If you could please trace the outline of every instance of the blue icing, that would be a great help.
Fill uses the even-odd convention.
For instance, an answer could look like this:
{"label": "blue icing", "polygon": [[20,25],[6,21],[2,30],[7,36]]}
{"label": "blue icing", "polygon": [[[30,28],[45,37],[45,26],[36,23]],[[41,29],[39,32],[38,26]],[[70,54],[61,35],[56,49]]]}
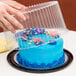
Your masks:
{"label": "blue icing", "polygon": [[[63,51],[63,42],[62,38],[58,40],[57,39],[57,43],[58,44],[54,45],[47,44],[36,47],[27,49],[23,49],[21,50],[20,48],[19,53],[22,58],[22,59],[26,60],[26,59],[32,63],[36,62],[35,61],[39,64],[43,62],[47,64],[49,61],[49,63],[53,61],[55,58],[55,60],[59,58],[61,55],[62,57]],[[26,46],[27,46],[27,45],[26,44]]]}
{"label": "blue icing", "polygon": [[52,45],[56,45],[57,42],[55,41],[51,42],[48,44]]}
{"label": "blue icing", "polygon": [[[31,39],[27,39],[29,40],[27,41],[25,41],[21,38],[18,39],[19,47],[19,55],[17,57],[18,62],[22,65],[27,67],[34,68],[44,68],[55,67],[62,64],[64,62],[65,58],[63,48],[63,39],[58,37],[60,36],[58,35],[56,35],[55,38],[56,39],[58,40],[54,40],[52,37],[52,36],[47,35],[43,33],[41,34],[37,34],[37,36],[34,31],[33,31],[29,33],[34,34],[36,35],[32,36],[31,36]],[[33,42],[30,44],[29,45],[29,41],[32,39],[32,37],[39,38],[40,38],[46,42],[50,41],[50,43],[41,45],[37,47],[34,46],[38,46]],[[17,36],[23,33],[21,32],[18,34],[17,32]],[[34,30],[36,30],[35,28]],[[27,36],[29,37],[30,37],[30,36]]]}
{"label": "blue icing", "polygon": [[63,64],[65,60],[64,53],[56,62],[56,60],[51,63],[46,64],[44,63],[39,64],[35,62],[36,63],[30,64],[32,63],[26,60],[21,59],[20,55],[18,53],[17,55],[17,59],[18,63],[24,67],[36,69],[47,69],[57,67]]}

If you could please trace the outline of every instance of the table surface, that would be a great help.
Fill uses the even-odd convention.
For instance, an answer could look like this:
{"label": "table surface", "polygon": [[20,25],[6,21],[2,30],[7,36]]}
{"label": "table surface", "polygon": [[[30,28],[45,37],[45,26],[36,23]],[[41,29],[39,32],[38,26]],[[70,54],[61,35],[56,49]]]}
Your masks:
{"label": "table surface", "polygon": [[[3,76],[42,76],[40,75],[46,76],[50,75],[51,76],[56,76],[54,75],[59,76],[71,76],[76,74],[76,61],[75,63],[76,59],[76,32],[72,31],[70,31],[63,37],[64,41],[64,48],[68,49],[73,55],[74,56],[73,63],[72,61],[71,65],[64,69],[60,71],[51,73],[38,74],[34,73],[30,73],[21,71],[14,68],[9,65],[7,61],[7,56],[8,54],[11,50],[8,52],[0,54],[0,75]],[[1,37],[1,33],[0,35]]]}

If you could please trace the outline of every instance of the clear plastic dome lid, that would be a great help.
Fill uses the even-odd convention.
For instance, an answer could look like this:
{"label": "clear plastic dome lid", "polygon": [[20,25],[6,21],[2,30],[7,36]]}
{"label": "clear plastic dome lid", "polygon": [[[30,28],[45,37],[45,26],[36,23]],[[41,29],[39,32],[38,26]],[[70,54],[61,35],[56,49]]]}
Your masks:
{"label": "clear plastic dome lid", "polygon": [[47,2],[43,3],[30,6],[29,5],[29,9],[26,11],[22,13],[26,16],[26,13],[29,17],[30,18],[26,20],[22,23],[25,29],[23,30],[17,30],[16,34],[14,35],[10,32],[6,32],[7,44],[11,42],[12,41],[14,41],[18,43],[19,44],[19,48],[21,49],[25,49],[35,47],[39,45],[40,46],[42,44],[50,43],[54,42],[58,39],[62,37],[60,36],[63,36],[67,30],[66,27],[61,11],[59,5],[57,1],[49,1],[51,2]]}

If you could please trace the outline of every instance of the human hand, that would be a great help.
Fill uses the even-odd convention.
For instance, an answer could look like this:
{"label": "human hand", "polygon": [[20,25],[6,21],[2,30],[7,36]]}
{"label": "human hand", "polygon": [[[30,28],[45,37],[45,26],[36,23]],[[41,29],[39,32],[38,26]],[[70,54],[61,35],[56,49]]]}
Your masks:
{"label": "human hand", "polygon": [[[21,22],[26,20],[27,18],[28,20],[28,15],[24,16],[21,12],[20,10],[23,10],[21,9],[25,10],[29,9],[23,5],[20,5],[22,4],[15,2],[17,1],[1,1],[0,4],[0,22],[3,24],[2,27],[7,29],[11,31],[13,33],[15,33],[15,29],[14,26],[15,26],[20,29],[23,29],[23,25],[17,20],[18,19],[20,20]],[[14,17],[14,16],[11,15],[15,15],[16,16]],[[18,18],[16,19],[15,17],[16,17],[17,17]]]}

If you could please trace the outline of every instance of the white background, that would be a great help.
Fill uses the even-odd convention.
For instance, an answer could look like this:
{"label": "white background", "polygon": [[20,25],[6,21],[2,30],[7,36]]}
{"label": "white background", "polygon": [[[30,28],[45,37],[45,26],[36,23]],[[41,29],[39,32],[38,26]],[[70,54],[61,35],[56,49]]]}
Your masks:
{"label": "white background", "polygon": [[0,54],[0,76],[43,76],[41,75],[46,76],[71,76],[76,75],[76,32],[70,31],[69,31],[63,39],[64,39],[64,48],[68,49],[73,55],[74,57],[72,64],[66,68],[60,71],[51,73],[37,74],[33,73],[29,73],[21,71],[18,70],[10,66],[7,61],[7,56],[10,51],[5,53]]}

